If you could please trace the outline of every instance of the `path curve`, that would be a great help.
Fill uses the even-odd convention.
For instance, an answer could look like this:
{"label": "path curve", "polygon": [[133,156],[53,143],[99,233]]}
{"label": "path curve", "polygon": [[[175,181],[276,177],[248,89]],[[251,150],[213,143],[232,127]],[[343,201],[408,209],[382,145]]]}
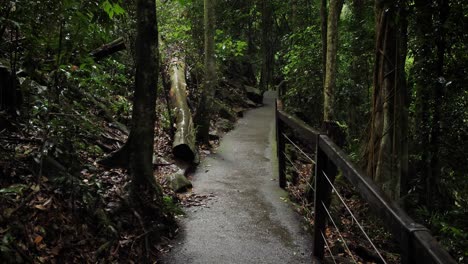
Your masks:
{"label": "path curve", "polygon": [[311,263],[311,239],[303,227],[299,217],[292,209],[290,204],[284,201],[288,194],[280,189],[277,181],[274,131],[274,92],[265,93],[264,106],[247,112],[244,118],[240,119],[234,130],[224,136],[217,153],[207,157],[199,167],[193,179],[194,192],[198,194],[213,194],[214,198],[207,202],[207,207],[186,208],[187,216],[181,220],[181,233],[174,243],[172,251],[163,257],[163,263],[170,264],[201,263],[205,264],[212,263]]}

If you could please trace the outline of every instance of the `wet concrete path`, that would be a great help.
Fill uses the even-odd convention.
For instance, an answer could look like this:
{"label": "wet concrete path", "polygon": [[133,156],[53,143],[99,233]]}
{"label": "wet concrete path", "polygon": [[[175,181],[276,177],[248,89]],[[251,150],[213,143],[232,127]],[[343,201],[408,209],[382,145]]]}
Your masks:
{"label": "wet concrete path", "polygon": [[198,194],[213,194],[214,198],[207,202],[207,207],[186,208],[187,216],[181,220],[181,233],[175,241],[173,250],[162,258],[165,264],[204,263],[311,263],[311,246],[310,237],[304,229],[299,216],[292,209],[290,204],[284,201],[288,194],[278,187],[274,135],[274,94],[269,92],[265,94],[265,106],[247,112],[244,118],[240,119],[234,130],[225,135],[217,152],[206,158],[199,167],[193,179],[194,192]]}

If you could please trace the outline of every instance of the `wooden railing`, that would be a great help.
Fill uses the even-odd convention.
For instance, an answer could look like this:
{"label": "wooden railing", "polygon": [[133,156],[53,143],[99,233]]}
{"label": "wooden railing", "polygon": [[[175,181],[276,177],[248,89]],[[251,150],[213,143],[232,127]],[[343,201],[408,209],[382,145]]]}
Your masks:
{"label": "wooden railing", "polygon": [[400,246],[401,263],[456,263],[453,259],[442,247],[430,233],[428,229],[412,220],[404,210],[386,196],[382,190],[353,164],[350,159],[328,136],[309,126],[297,118],[279,109],[277,100],[276,107],[276,124],[277,150],[279,169],[279,186],[283,188],[287,185],[285,173],[286,164],[285,149],[285,134],[286,129],[293,131],[295,138],[300,140],[302,144],[306,145],[310,148],[315,150],[315,172],[313,176],[314,194],[314,232],[313,257],[315,262],[321,263],[324,259],[325,247],[325,230],[329,213],[328,209],[330,205],[331,193],[335,177],[338,171],[350,182],[369,205],[371,209],[391,233]]}

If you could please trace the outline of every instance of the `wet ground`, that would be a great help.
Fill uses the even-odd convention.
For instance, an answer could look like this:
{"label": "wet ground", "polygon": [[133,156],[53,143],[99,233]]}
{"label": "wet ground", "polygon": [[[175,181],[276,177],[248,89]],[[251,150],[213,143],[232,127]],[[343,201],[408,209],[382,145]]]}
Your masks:
{"label": "wet ground", "polygon": [[187,214],[181,221],[181,229],[179,237],[173,242],[175,248],[162,259],[164,264],[204,263],[311,263],[311,237],[304,228],[299,215],[294,212],[290,203],[286,201],[288,194],[278,187],[274,134],[274,92],[265,93],[264,106],[246,113],[244,118],[240,119],[234,130],[225,135],[217,152],[207,157],[199,167],[193,179],[194,192],[198,194],[212,194],[213,198],[207,202],[206,207],[193,207],[185,209]]}

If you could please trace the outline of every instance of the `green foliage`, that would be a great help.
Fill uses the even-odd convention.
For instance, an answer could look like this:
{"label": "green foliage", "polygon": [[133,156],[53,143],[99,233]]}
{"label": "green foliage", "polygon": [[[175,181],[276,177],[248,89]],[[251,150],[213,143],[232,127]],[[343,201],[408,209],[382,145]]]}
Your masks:
{"label": "green foliage", "polygon": [[175,202],[173,198],[170,196],[167,195],[163,196],[163,202],[166,209],[173,215],[182,215],[186,214],[184,212],[177,202]]}
{"label": "green foliage", "polygon": [[287,83],[285,98],[287,109],[299,116],[311,124],[318,125],[319,123],[322,111],[322,91],[322,77],[320,43],[319,26],[309,26],[302,31],[286,35],[283,39],[283,46],[288,47],[284,52],[284,54],[278,53],[277,58],[284,62],[281,71]]}
{"label": "green foliage", "polygon": [[107,0],[103,2],[102,5],[103,10],[107,13],[110,19],[113,19],[114,15],[118,15],[116,16],[122,15],[126,13],[124,9],[118,4],[120,3],[112,3],[108,0]]}
{"label": "green foliage", "polygon": [[10,186],[5,188],[0,189],[0,194],[21,195],[22,194],[24,190],[28,188],[29,187],[23,184],[14,184]]}
{"label": "green foliage", "polygon": [[418,216],[424,223],[425,221],[427,225],[436,237],[444,238],[441,241],[444,246],[448,249],[451,254],[458,257],[457,261],[464,263],[468,258],[468,232],[466,232],[466,219],[465,217],[467,213],[466,208],[461,208],[449,210],[442,212],[433,212],[425,207],[419,207],[417,211]]}
{"label": "green foliage", "polygon": [[240,40],[233,40],[231,36],[227,36],[222,30],[216,30],[216,34],[215,38],[216,44],[215,53],[222,61],[226,61],[231,59],[235,59],[235,58],[244,56],[247,49],[247,42]]}

